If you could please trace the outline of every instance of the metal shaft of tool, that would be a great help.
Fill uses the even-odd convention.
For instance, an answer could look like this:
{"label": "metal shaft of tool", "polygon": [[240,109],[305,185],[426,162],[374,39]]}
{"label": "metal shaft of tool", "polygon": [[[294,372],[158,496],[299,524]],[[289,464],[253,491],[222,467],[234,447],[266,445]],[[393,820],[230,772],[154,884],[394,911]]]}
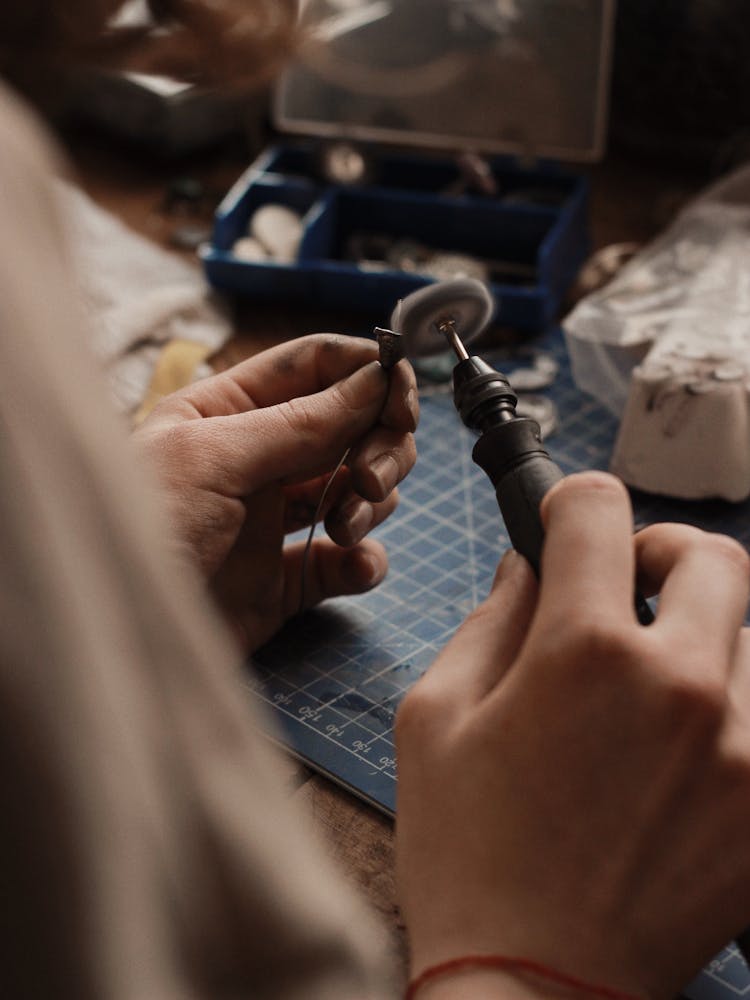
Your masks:
{"label": "metal shaft of tool", "polygon": [[455,320],[450,317],[446,317],[436,322],[436,326],[439,332],[445,336],[449,344],[460,361],[467,360],[469,355],[455,328]]}

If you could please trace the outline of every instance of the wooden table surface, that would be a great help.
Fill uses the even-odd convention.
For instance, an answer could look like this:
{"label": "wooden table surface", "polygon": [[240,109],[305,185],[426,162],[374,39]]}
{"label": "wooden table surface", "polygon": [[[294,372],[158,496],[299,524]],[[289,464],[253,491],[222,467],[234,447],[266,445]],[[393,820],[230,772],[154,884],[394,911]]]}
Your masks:
{"label": "wooden table surface", "polygon": [[[173,231],[185,222],[210,224],[212,207],[245,168],[249,158],[243,150],[225,148],[181,162],[165,163],[117,146],[102,138],[79,134],[64,137],[77,179],[95,200],[140,233],[170,249]],[[405,970],[406,945],[395,896],[393,831],[391,821],[326,780],[290,761],[290,784],[294,794],[304,802],[345,875],[367,898],[381,915],[398,968]],[[666,225],[680,206],[708,179],[697,171],[666,164],[647,164],[612,156],[606,163],[589,170],[592,187],[592,238],[595,249],[618,241],[646,241]],[[220,369],[281,341],[315,331],[357,329],[354,318],[340,313],[292,304],[244,304],[235,310],[235,335],[214,361]],[[210,195],[198,215],[185,218],[165,210],[165,194],[170,183],[182,176],[198,180]],[[193,251],[173,251],[194,260]]]}

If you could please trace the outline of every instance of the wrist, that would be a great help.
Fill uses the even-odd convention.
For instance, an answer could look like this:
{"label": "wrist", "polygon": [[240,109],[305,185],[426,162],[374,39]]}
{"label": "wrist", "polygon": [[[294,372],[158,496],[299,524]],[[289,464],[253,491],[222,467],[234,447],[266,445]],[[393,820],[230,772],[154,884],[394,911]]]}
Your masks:
{"label": "wrist", "polygon": [[451,995],[447,990],[460,988],[462,998],[501,997],[505,1000],[536,1000],[541,997],[586,997],[590,1000],[640,1000],[640,995],[627,993],[607,985],[580,978],[533,959],[508,955],[478,953],[457,956],[423,968],[413,977],[407,987],[405,1000],[446,1000]]}
{"label": "wrist", "polygon": [[421,986],[413,1000],[454,1000],[459,997],[463,1000],[554,1000],[572,1000],[570,992],[536,981],[519,977],[502,970],[476,968],[461,970],[449,975],[437,978]]}

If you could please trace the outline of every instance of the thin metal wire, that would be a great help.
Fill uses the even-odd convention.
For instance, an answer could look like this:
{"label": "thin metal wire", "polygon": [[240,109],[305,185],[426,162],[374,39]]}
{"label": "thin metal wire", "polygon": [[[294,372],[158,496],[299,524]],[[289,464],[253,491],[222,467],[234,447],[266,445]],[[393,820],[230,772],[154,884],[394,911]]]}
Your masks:
{"label": "thin metal wire", "polygon": [[347,448],[327,481],[320,498],[313,517],[302,558],[300,589],[300,599],[298,613],[302,613],[305,609],[307,568],[315,530],[316,526],[329,490],[336,476],[348,457],[351,449]]}
{"label": "thin metal wire", "polygon": [[[304,549],[301,568],[300,597],[298,613],[302,613],[305,608],[307,573],[310,552],[317,523],[330,488],[336,476],[348,457],[351,449],[347,448],[325,485],[314,514]],[[393,366],[388,363],[389,357],[390,340],[394,340],[394,333],[397,333],[397,337],[400,341],[400,323],[402,300],[398,299],[395,317],[395,323],[396,331],[381,330],[381,334],[388,334],[389,338],[377,338],[380,350],[380,364],[387,371]],[[396,361],[400,358],[399,354]]]}

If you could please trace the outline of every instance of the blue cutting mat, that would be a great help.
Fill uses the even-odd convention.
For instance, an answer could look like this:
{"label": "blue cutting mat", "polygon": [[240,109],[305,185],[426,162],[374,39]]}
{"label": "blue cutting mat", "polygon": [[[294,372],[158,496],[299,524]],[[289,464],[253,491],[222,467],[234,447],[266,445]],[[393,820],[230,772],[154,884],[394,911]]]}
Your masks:
{"label": "blue cutting mat", "polygon": [[[252,682],[261,698],[270,704],[291,747],[314,766],[386,811],[394,810],[396,777],[392,731],[393,714],[406,689],[420,676],[465,616],[487,594],[499,557],[508,544],[490,482],[470,459],[475,436],[462,426],[447,392],[422,398],[416,467],[401,487],[401,503],[395,514],[374,533],[388,548],[391,569],[384,583],[370,594],[334,600],[290,623],[256,658],[256,676]],[[549,393],[560,411],[560,426],[546,443],[551,454],[565,472],[607,467],[617,425],[612,416],[573,385],[560,332],[556,331],[538,344],[556,357],[561,369]],[[637,521],[681,520],[733,534],[750,546],[750,504],[669,502],[643,494],[633,497]]]}
{"label": "blue cutting mat", "polygon": [[[406,690],[425,670],[466,615],[488,591],[499,557],[508,544],[489,479],[470,460],[475,437],[461,425],[448,393],[423,397],[416,467],[401,488],[401,503],[395,514],[374,533],[388,548],[391,570],[381,586],[367,595],[333,600],[295,620],[257,654],[250,684],[270,706],[287,745],[311,766],[389,814],[395,809],[396,767],[392,730],[395,711]],[[545,444],[565,473],[590,468],[606,469],[616,430],[615,418],[573,385],[560,331],[555,331],[537,345],[553,353],[561,368],[548,393],[560,411],[560,426]],[[669,502],[646,495],[634,495],[636,521],[679,520],[731,534],[750,546],[750,504]],[[750,994],[750,977],[742,957],[733,949],[725,951],[686,992],[694,1000],[721,1000]]]}

